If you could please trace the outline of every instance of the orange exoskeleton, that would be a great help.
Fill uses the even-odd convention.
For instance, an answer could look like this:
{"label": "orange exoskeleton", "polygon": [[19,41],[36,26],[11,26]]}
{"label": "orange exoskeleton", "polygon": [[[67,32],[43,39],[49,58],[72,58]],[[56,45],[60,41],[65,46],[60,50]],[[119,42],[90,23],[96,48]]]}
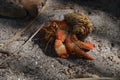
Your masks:
{"label": "orange exoskeleton", "polygon": [[90,50],[94,48],[94,44],[91,43],[87,41],[84,41],[84,40],[87,36],[87,35],[91,33],[93,28],[92,24],[90,20],[87,16],[82,13],[69,13],[64,16],[64,20],[60,21],[54,21],[56,20],[51,21],[51,23],[47,25],[42,28],[42,31],[45,31],[45,39],[48,40],[52,37],[54,37],[55,41],[54,46],[55,50],[58,55],[59,56],[63,58],[67,58],[69,57],[69,53],[70,53],[74,52],[76,55],[81,56],[90,60],[94,60],[95,58],[92,57],[86,53],[83,49]]}

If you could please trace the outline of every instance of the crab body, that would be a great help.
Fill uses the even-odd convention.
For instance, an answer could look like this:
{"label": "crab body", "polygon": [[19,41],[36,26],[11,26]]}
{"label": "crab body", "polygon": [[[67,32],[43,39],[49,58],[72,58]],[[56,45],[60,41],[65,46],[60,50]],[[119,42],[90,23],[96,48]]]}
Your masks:
{"label": "crab body", "polygon": [[[67,58],[69,57],[69,53],[73,53],[79,56],[81,56],[90,60],[94,60],[94,58],[87,54],[83,49],[90,50],[94,48],[94,44],[93,44],[89,42],[81,41],[82,39],[84,40],[83,38],[87,37],[87,36],[92,30],[92,25],[89,19],[88,18],[88,17],[81,13],[69,13],[64,16],[64,20],[60,21],[51,21],[51,23],[44,27],[43,28],[42,30],[45,31],[46,35],[45,33],[45,39],[48,40],[52,37],[54,37],[55,41],[54,46],[55,50],[58,55],[59,56],[63,58]],[[81,39],[79,39],[80,37]]]}

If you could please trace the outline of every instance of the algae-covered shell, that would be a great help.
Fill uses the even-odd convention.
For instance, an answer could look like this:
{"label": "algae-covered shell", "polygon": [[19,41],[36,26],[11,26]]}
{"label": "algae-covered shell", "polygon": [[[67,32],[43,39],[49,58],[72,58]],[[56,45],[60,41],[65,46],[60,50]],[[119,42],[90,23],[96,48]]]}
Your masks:
{"label": "algae-covered shell", "polygon": [[78,38],[83,39],[90,33],[92,32],[93,26],[90,20],[85,14],[81,13],[69,13],[65,15],[64,14],[64,18],[67,23],[69,26],[69,31],[72,32],[78,36]]}

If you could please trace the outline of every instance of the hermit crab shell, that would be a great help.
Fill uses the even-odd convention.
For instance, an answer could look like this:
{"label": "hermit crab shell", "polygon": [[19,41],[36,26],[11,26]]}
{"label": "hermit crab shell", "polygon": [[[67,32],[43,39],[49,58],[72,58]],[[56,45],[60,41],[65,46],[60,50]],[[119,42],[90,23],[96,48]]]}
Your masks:
{"label": "hermit crab shell", "polygon": [[69,31],[77,35],[78,38],[82,40],[87,37],[88,34],[92,32],[93,28],[93,26],[90,20],[85,14],[81,13],[69,13],[65,15],[64,18],[67,23],[69,26]]}

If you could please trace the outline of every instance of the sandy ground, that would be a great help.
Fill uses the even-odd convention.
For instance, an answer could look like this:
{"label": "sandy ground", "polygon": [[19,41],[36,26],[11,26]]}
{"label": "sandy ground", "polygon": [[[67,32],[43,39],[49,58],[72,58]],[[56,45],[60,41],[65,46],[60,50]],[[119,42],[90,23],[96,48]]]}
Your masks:
{"label": "sandy ground", "polygon": [[[33,27],[28,30],[18,39],[13,41],[13,42],[1,49],[0,58],[0,70],[0,80],[63,80],[76,78],[89,77],[114,77],[119,78],[120,76],[120,18],[119,20],[120,8],[117,7],[120,3],[120,1],[118,0],[114,1],[114,0],[79,0],[73,1],[75,0],[50,0],[48,5],[46,9],[42,15],[38,17],[38,19],[34,22]],[[88,52],[91,56],[95,56],[96,60],[90,61],[79,57],[71,57],[67,59],[63,59],[58,57],[54,51],[53,46],[51,43],[46,52],[44,52],[45,44],[46,46],[45,42],[40,42],[39,35],[38,35],[21,48],[21,47],[26,40],[32,35],[41,24],[45,23],[49,23],[49,19],[61,20],[65,17],[62,16],[67,13],[73,12],[76,11],[82,12],[89,16],[94,26],[94,28],[93,33],[88,36],[87,40],[92,42],[95,44],[95,48],[92,50]],[[22,29],[24,28],[24,26],[29,22],[25,20],[18,20],[12,19],[0,18],[0,44],[4,43],[6,41],[13,36]],[[10,57],[9,56],[14,54],[14,56]],[[4,51],[6,52],[1,52]]]}

